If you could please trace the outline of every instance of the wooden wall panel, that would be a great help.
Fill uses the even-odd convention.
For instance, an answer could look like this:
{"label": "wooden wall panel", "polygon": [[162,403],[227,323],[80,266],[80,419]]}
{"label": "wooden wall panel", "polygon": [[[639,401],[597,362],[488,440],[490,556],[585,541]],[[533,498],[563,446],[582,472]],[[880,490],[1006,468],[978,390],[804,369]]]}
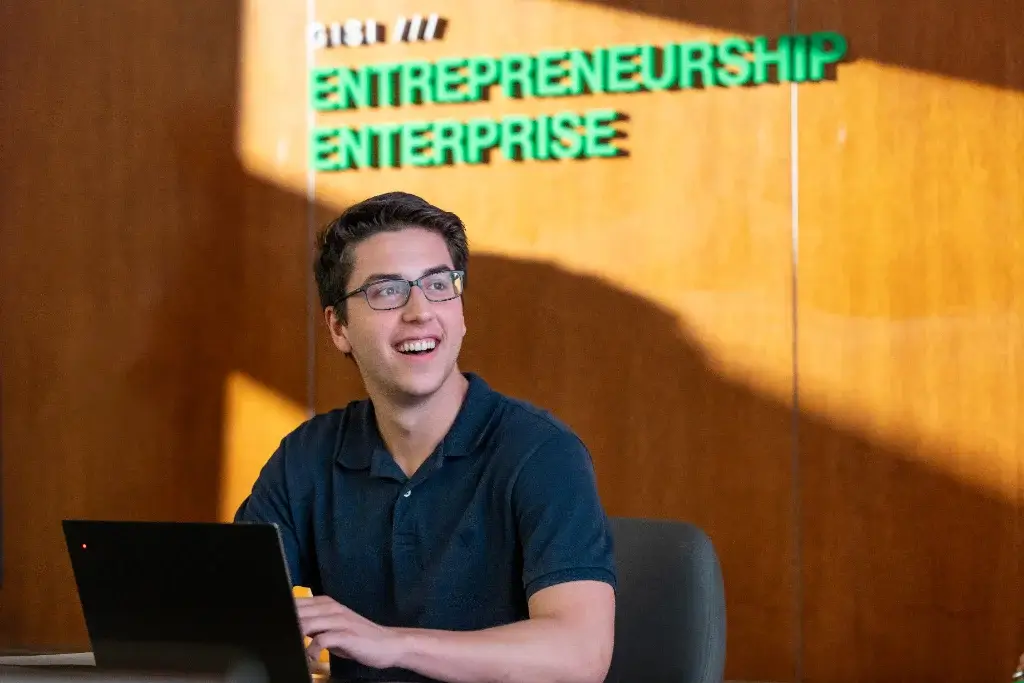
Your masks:
{"label": "wooden wall panel", "polygon": [[832,28],[848,35],[854,55],[885,55],[884,64],[866,58],[840,67],[836,84],[801,89],[799,103],[800,244],[798,325],[800,406],[805,416],[799,424],[802,505],[803,665],[806,682],[1005,681],[1024,645],[1022,592],[1024,432],[1024,146],[1024,14],[1017,0],[923,4],[844,1],[800,3],[799,30]]}
{"label": "wooden wall panel", "polygon": [[[594,454],[604,499],[612,513],[692,520],[709,531],[721,554],[728,588],[730,677],[790,681],[794,673],[791,393],[789,95],[785,88],[768,87],[553,99],[505,100],[495,88],[491,102],[322,113],[315,120],[320,126],[579,111],[607,105],[628,113],[627,158],[566,162],[506,162],[496,155],[490,165],[366,170],[319,174],[316,183],[321,223],[349,203],[382,191],[403,188],[456,212],[466,220],[473,251],[466,299],[468,328],[463,367],[479,372],[496,387],[550,409],[580,432]],[[444,41],[418,45],[382,45],[317,52],[317,65],[370,63],[624,44],[721,38],[723,32],[607,7],[555,2],[377,2],[359,4],[319,0],[316,20],[341,21],[353,16],[390,23],[399,15],[435,10],[449,20]],[[354,367],[329,347],[322,331],[317,356],[316,407],[323,410],[363,395]],[[756,30],[775,36],[788,30],[785,1],[733,3],[737,10],[761,18]]]}
{"label": "wooden wall panel", "polygon": [[[223,519],[308,401],[324,410],[364,394],[355,369],[330,348],[321,329],[309,340],[309,230],[359,198],[395,188],[416,192],[466,218],[472,246],[465,364],[498,388],[549,408],[576,428],[592,449],[611,513],[694,520],[710,532],[723,559],[729,604],[729,678],[789,681],[999,680],[1022,645],[1024,518],[1022,267],[1024,121],[1023,16],[1010,0],[963,1],[941,8],[840,0],[799,3],[798,28],[838,30],[849,36],[855,61],[840,68],[838,82],[799,88],[799,305],[793,310],[789,86],[517,101],[319,114],[318,125],[547,113],[607,106],[626,112],[628,158],[353,172],[306,176],[305,5],[264,0],[241,3],[0,3],[3,124],[15,133],[0,148],[0,203],[0,389],[6,576],[0,595],[0,647],[83,646],[84,633],[58,523],[69,516],[177,519]],[[779,35],[790,30],[789,0],[707,2],[510,0],[414,3],[316,1],[315,18],[327,21],[438,11],[449,20],[443,42],[319,52],[317,64],[349,64],[748,35]],[[793,375],[793,315],[798,323],[798,374]]]}
{"label": "wooden wall panel", "polygon": [[[305,200],[248,176],[236,153],[241,8],[235,3],[136,1],[81,3],[55,1],[2,4],[0,70],[4,93],[3,177],[0,183],[0,306],[5,580],[0,596],[0,647],[87,647],[87,642],[59,523],[65,517],[206,520],[217,518],[227,382],[237,372],[302,403],[306,393],[305,286],[281,287],[280,282],[305,282]],[[305,56],[298,41],[294,73],[300,73]]]}

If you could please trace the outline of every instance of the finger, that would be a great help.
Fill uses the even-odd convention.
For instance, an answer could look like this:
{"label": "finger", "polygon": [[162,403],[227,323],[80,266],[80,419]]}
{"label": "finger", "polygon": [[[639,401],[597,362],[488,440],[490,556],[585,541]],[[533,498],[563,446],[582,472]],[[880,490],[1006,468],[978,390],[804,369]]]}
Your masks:
{"label": "finger", "polygon": [[327,616],[312,617],[300,619],[299,624],[304,636],[308,636],[312,637],[326,632],[335,631],[350,631],[352,622],[350,618],[344,615],[329,615]]}
{"label": "finger", "polygon": [[305,654],[308,662],[318,662],[320,658],[320,655],[324,648],[315,637],[306,648]]}
{"label": "finger", "polygon": [[306,649],[306,654],[308,659],[314,660],[318,659],[321,651],[326,650],[337,656],[348,659],[352,659],[345,647],[346,639],[345,634],[334,632],[326,632],[315,637]]}
{"label": "finger", "polygon": [[350,611],[342,605],[331,599],[327,598],[326,600],[318,600],[313,602],[314,599],[303,599],[301,602],[296,600],[296,606],[297,612],[300,618],[336,614],[343,614]]}
{"label": "finger", "polygon": [[298,597],[294,598],[294,601],[297,606],[302,606],[307,608],[320,607],[328,605],[339,604],[332,598],[325,595],[320,596],[306,597]]}

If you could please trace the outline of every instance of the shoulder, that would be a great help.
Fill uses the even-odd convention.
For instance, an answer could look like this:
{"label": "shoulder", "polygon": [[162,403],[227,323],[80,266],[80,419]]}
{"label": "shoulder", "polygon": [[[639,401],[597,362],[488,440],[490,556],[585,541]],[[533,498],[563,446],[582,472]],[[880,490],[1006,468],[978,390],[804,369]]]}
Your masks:
{"label": "shoulder", "polygon": [[332,462],[337,457],[343,436],[352,424],[361,422],[367,410],[368,400],[352,401],[346,406],[314,415],[302,423],[282,438],[277,454],[282,458],[285,469],[292,471],[305,469]]}
{"label": "shoulder", "polygon": [[310,513],[310,502],[330,471],[330,467],[334,460],[340,434],[344,433],[347,424],[359,407],[358,402],[344,408],[313,416],[299,425],[281,439],[280,444],[262,467],[247,498],[240,505],[235,516],[236,521],[269,521],[281,523],[294,531],[296,522]]}
{"label": "shoulder", "polygon": [[502,413],[502,426],[515,432],[525,441],[539,445],[552,441],[568,441],[577,443],[582,446],[582,442],[570,427],[548,410],[527,401],[499,393],[499,406]]}
{"label": "shoulder", "polygon": [[550,411],[524,400],[499,394],[498,413],[499,417],[494,433],[494,445],[517,473],[526,468],[533,470],[539,469],[555,475],[567,466],[577,470],[581,465],[585,469],[591,467],[591,456],[585,444],[575,431]]}

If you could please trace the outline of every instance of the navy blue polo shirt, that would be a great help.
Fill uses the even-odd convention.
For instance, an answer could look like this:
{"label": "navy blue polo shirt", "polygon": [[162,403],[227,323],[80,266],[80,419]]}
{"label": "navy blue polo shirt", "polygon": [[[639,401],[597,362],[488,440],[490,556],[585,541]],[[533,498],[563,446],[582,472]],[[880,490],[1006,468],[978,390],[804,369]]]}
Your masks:
{"label": "navy blue polo shirt", "polygon": [[[329,597],[382,625],[451,630],[478,630],[528,618],[527,598],[542,588],[573,580],[596,580],[615,585],[613,548],[606,515],[599,499],[592,461],[582,441],[567,427],[546,412],[492,390],[479,376],[466,372],[469,385],[465,400],[447,436],[411,478],[406,476],[386,449],[377,429],[372,402],[366,399],[310,419],[283,439],[236,514],[236,521],[272,522],[279,526],[292,582]],[[332,676],[370,680],[425,680],[411,672],[375,670],[332,656]]]}

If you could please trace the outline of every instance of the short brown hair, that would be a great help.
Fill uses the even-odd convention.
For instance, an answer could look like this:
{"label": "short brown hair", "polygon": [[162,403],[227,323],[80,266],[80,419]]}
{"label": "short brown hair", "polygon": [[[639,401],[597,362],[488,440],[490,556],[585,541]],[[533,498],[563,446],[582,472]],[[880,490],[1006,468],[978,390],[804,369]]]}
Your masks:
{"label": "short brown hair", "polygon": [[455,270],[467,271],[469,253],[464,224],[456,214],[440,209],[418,196],[403,192],[390,192],[372,197],[350,207],[324,227],[318,235],[316,243],[317,253],[314,265],[314,273],[322,308],[336,306],[338,318],[344,323],[346,316],[342,298],[346,292],[354,265],[353,248],[363,240],[382,232],[391,232],[413,227],[423,228],[438,233],[445,241]]}

